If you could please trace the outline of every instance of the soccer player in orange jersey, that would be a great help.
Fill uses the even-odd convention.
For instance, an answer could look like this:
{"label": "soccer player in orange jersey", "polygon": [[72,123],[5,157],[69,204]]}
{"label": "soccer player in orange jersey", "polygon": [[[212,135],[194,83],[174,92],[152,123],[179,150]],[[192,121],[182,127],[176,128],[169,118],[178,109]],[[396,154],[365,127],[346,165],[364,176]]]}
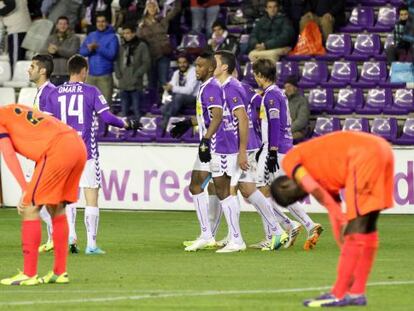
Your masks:
{"label": "soccer player in orange jersey", "polygon": [[[375,256],[378,246],[378,237],[376,225],[380,211],[392,207],[393,201],[394,158],[390,145],[382,138],[365,133],[347,132],[336,132],[302,143],[288,152],[282,163],[284,169],[288,176],[282,176],[276,179],[272,185],[272,194],[276,201],[283,206],[290,204],[305,197],[308,193],[315,197],[328,211],[335,238],[341,250],[338,266],[337,280],[331,292],[304,302],[305,306],[312,307],[333,307],[353,305],[366,305],[365,287]],[[344,190],[346,212],[342,214],[339,190]]]}
{"label": "soccer player in orange jersey", "polygon": [[[0,283],[4,285],[36,285],[40,283],[69,283],[66,267],[66,261],[68,253],[68,226],[65,211],[66,203],[77,202],[79,180],[86,161],[86,149],[82,140],[74,130],[53,117],[47,115],[22,105],[13,104],[0,108],[0,150],[3,154],[7,164],[23,189],[23,194],[19,204],[18,210],[22,217],[22,245],[24,261],[24,271],[10,278],[2,279]],[[39,208],[45,205],[52,217],[54,250],[55,257],[54,268],[43,278],[37,278],[38,247],[41,241],[41,225],[39,215]],[[31,181],[26,185],[16,156],[16,152],[36,162],[35,170]]]}

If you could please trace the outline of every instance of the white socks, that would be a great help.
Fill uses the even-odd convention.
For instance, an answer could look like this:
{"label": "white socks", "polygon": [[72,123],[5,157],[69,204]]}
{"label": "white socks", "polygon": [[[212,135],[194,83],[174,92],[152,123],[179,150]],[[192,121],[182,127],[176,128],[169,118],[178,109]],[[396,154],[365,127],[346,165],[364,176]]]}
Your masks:
{"label": "white socks", "polygon": [[76,243],[77,239],[76,229],[75,231],[76,225],[77,203],[74,203],[66,205],[66,213],[69,231],[69,244],[71,244]]}
{"label": "white socks", "polygon": [[284,230],[289,231],[292,227],[292,223],[291,221],[281,209],[273,199],[269,197],[267,199],[270,203],[272,207],[273,214],[274,214],[278,222],[283,228]]}
{"label": "white socks", "polygon": [[97,246],[96,241],[98,229],[99,219],[99,208],[97,207],[86,206],[85,211],[85,220],[84,218],[87,235],[87,247],[90,248],[96,248]]}
{"label": "white socks", "polygon": [[273,235],[282,235],[283,231],[276,219],[272,211],[272,208],[270,203],[262,193],[258,190],[257,190],[248,197],[249,202],[254,205],[261,217],[265,231],[266,237],[267,240],[271,240]]}
{"label": "white socks", "polygon": [[195,195],[193,195],[194,206],[195,206],[197,216],[199,221],[201,232],[200,237],[203,239],[208,240],[212,238],[212,234],[209,219],[209,199],[206,193],[202,191],[202,193]]}
{"label": "white socks", "polygon": [[212,234],[213,237],[216,237],[217,232],[221,221],[221,217],[223,213],[221,205],[219,200],[217,196],[215,195],[209,195],[209,208],[208,206],[209,221]]}
{"label": "white socks", "polygon": [[48,241],[47,241],[48,243],[52,241],[52,235],[53,231],[52,220],[50,215],[46,207],[42,207],[39,213],[40,218],[46,223],[47,227]]}
{"label": "white socks", "polygon": [[307,232],[309,232],[315,225],[311,218],[309,217],[305,211],[302,206],[301,206],[297,203],[295,203],[287,207],[292,216],[306,228]]}
{"label": "white socks", "polygon": [[228,242],[233,242],[240,245],[244,243],[241,234],[239,221],[240,213],[240,206],[237,197],[231,195],[226,198],[220,202],[225,216],[229,231],[230,235],[230,241]]}

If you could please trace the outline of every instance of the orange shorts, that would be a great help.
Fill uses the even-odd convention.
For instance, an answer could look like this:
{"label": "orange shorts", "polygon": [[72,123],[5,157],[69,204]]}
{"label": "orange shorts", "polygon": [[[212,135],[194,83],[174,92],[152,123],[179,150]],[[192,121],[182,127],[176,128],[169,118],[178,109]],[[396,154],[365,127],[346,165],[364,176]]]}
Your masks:
{"label": "orange shorts", "polygon": [[86,148],[82,139],[74,132],[69,132],[60,135],[54,140],[49,148],[44,154],[41,159],[37,161],[34,173],[32,179],[29,183],[23,201],[24,204],[43,205],[55,205],[64,202],[75,202],[78,200],[79,182],[87,157]]}
{"label": "orange shorts", "polygon": [[352,220],[359,216],[367,214],[374,211],[378,211],[389,208],[393,206],[394,176],[394,158],[392,150],[388,143],[384,142],[367,146],[366,152],[357,154],[353,157],[349,165],[345,189],[345,199],[347,211],[347,219]]}

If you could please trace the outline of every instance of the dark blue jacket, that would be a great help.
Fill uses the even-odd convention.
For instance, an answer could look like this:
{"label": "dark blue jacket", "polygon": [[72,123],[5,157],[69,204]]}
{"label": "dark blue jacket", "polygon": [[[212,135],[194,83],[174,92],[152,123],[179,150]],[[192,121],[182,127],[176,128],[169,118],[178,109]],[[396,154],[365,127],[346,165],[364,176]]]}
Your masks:
{"label": "dark blue jacket", "polygon": [[[95,31],[88,34],[86,38],[82,44],[80,48],[80,54],[88,58],[89,66],[89,74],[93,76],[100,76],[105,75],[112,74],[114,65],[114,61],[116,60],[119,47],[119,43],[114,30],[112,26],[108,26],[105,31]],[[92,43],[96,42],[99,46],[95,51],[91,52],[88,50],[87,45]]]}

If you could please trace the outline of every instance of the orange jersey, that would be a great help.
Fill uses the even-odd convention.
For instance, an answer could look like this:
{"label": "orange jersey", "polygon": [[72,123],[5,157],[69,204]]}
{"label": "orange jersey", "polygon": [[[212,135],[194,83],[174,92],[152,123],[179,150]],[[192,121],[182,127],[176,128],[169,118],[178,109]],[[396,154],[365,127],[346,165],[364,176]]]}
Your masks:
{"label": "orange jersey", "polygon": [[314,179],[327,191],[336,196],[341,189],[345,189],[345,197],[348,219],[352,219],[359,215],[363,215],[373,211],[391,207],[393,203],[393,175],[394,165],[392,149],[384,139],[370,134],[357,132],[337,132],[310,140],[297,146],[289,151],[284,158],[282,164],[283,168],[290,178],[299,166],[303,166]]}
{"label": "orange jersey", "polygon": [[10,138],[16,151],[27,158],[35,161],[39,160],[44,152],[48,149],[55,138],[60,135],[60,134],[75,131],[68,126],[64,124],[55,118],[42,113],[29,107],[17,104],[14,104],[0,107],[0,135],[8,135]]}

